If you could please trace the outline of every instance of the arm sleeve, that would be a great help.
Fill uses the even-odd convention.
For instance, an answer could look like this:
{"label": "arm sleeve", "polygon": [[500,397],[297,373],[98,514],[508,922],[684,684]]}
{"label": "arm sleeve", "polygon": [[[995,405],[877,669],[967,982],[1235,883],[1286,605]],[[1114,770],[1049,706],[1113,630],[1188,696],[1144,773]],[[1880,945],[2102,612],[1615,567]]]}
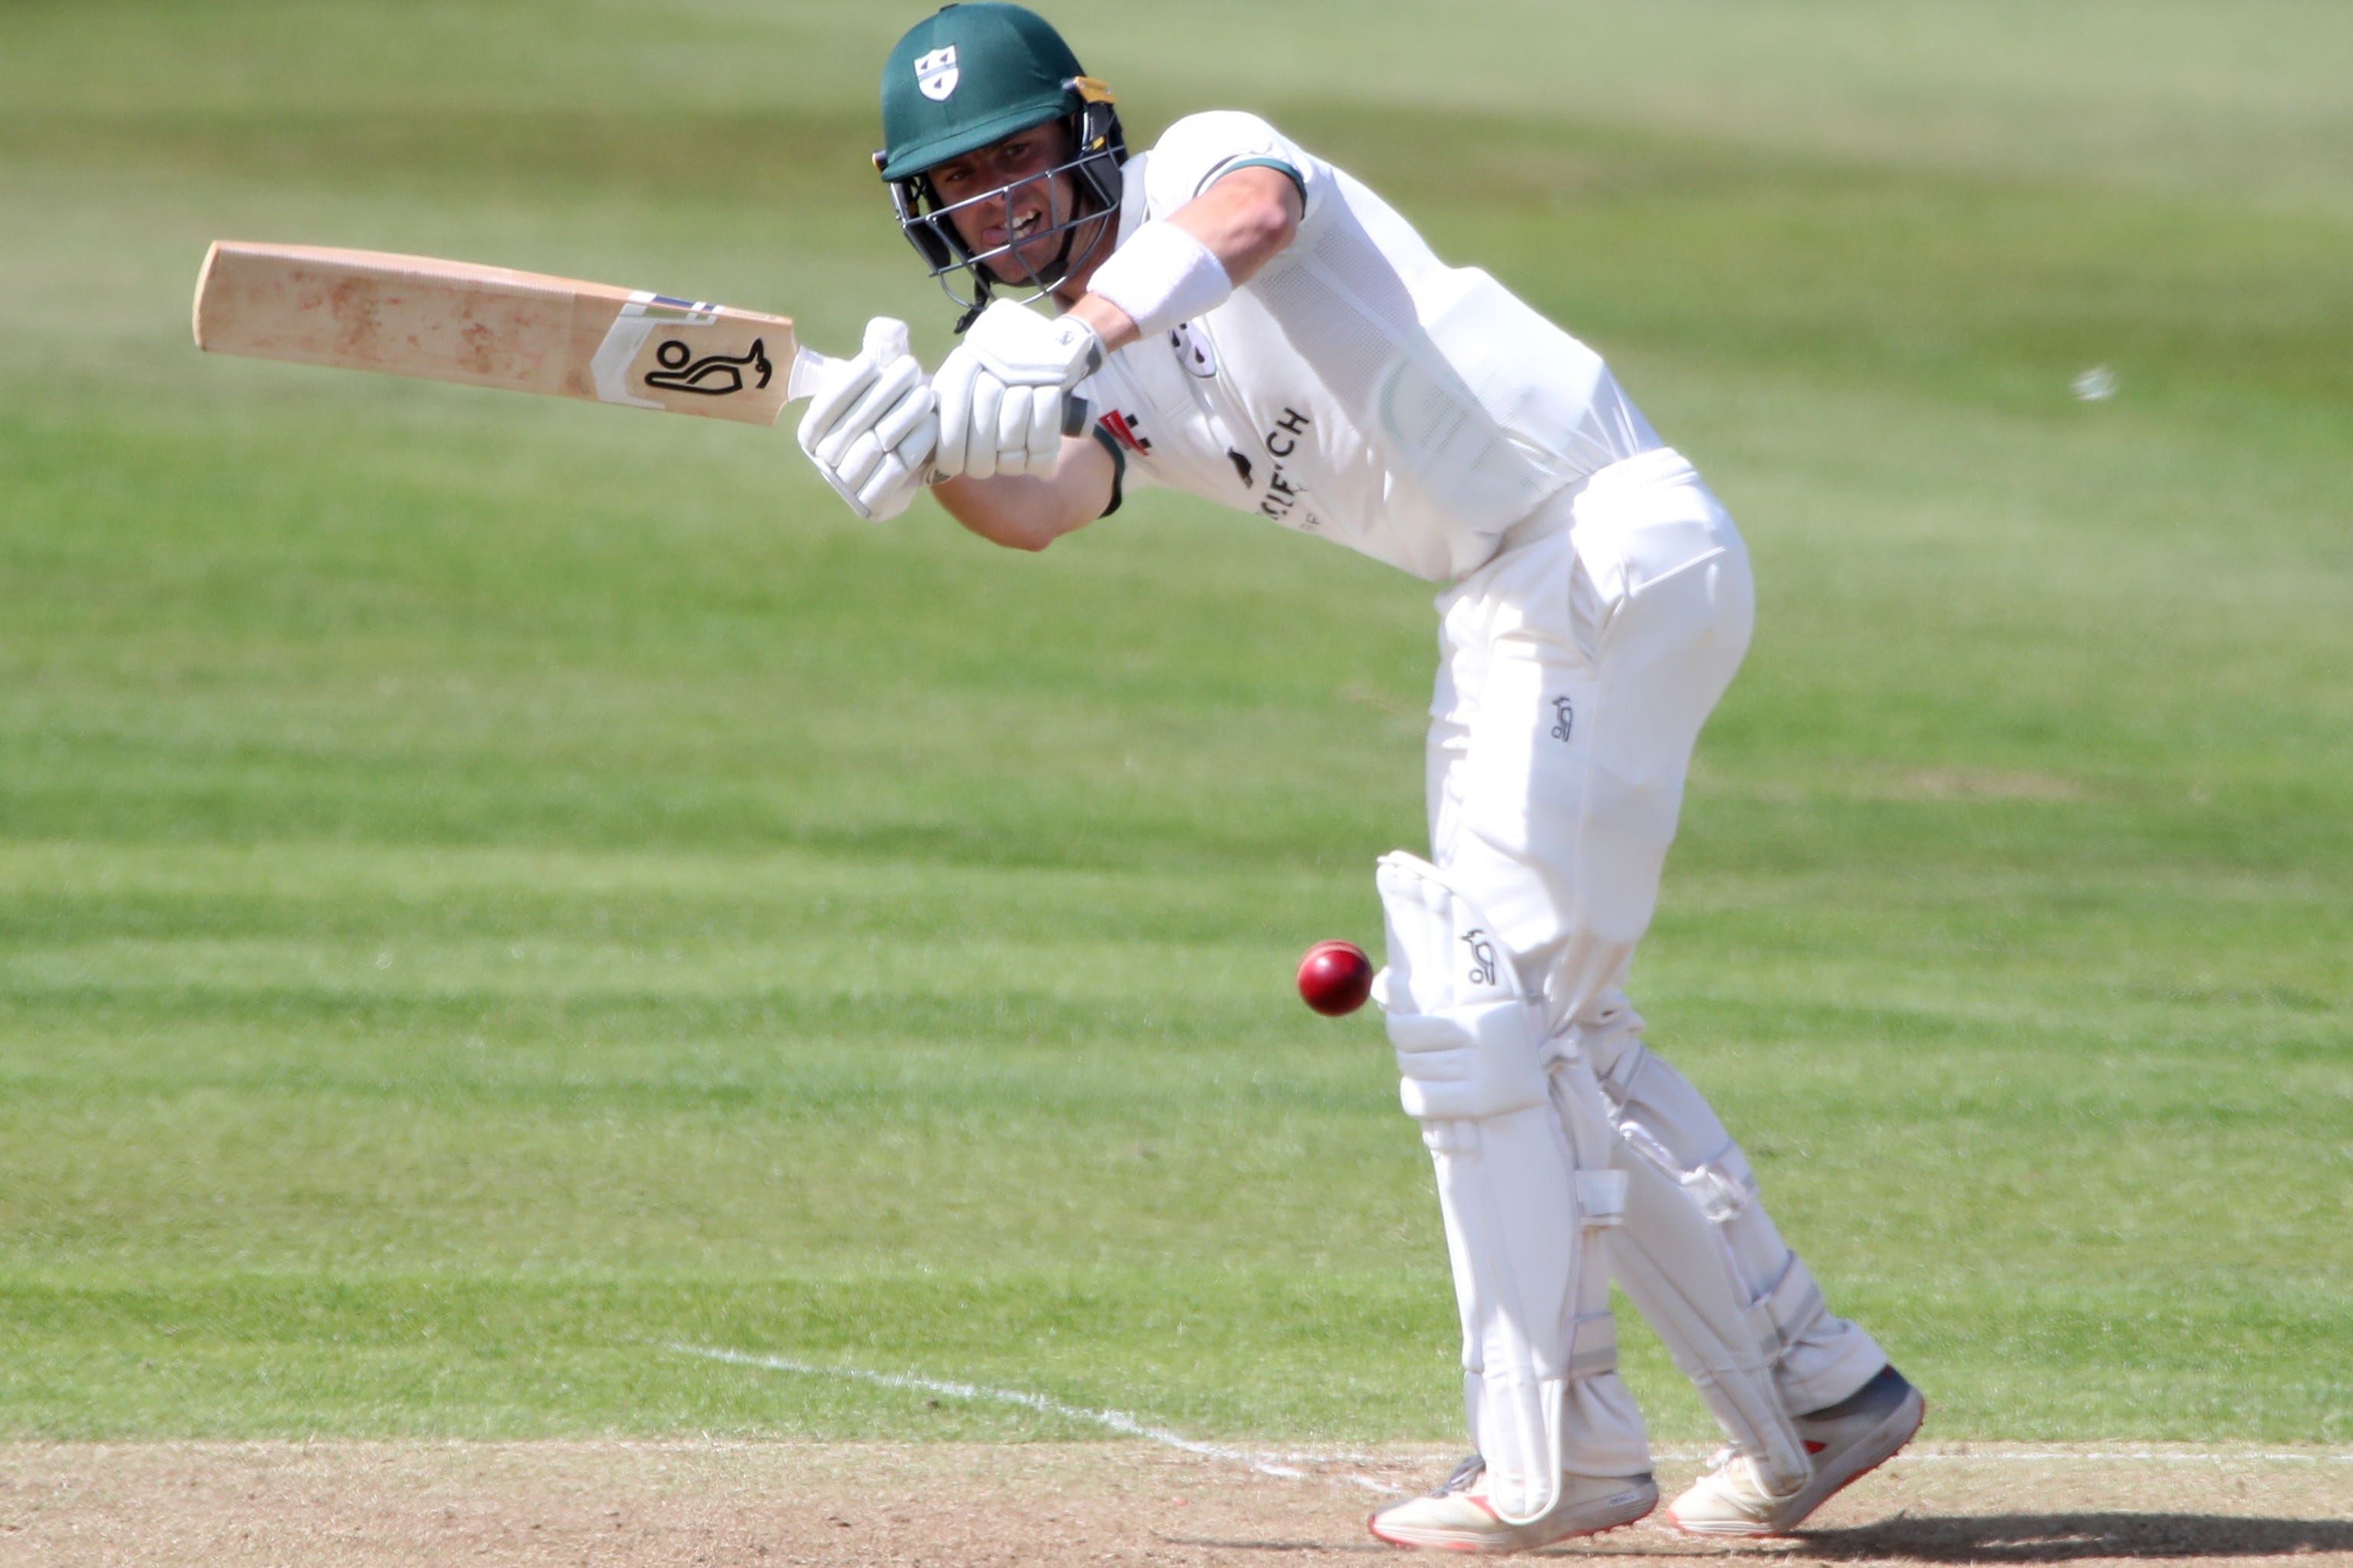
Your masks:
{"label": "arm sleeve", "polygon": [[1145,169],[1145,195],[1150,216],[1165,217],[1195,198],[1226,174],[1245,167],[1272,167],[1289,175],[1300,191],[1306,214],[1312,217],[1319,205],[1319,194],[1330,178],[1328,167],[1291,142],[1265,121],[1245,112],[1223,110],[1191,115],[1172,123],[1152,149]]}

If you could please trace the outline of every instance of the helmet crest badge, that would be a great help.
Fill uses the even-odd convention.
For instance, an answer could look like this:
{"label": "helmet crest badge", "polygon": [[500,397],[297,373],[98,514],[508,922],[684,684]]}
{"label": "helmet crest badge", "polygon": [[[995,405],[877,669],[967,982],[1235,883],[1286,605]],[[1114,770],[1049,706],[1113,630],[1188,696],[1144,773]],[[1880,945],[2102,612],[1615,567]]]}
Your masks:
{"label": "helmet crest badge", "polygon": [[919,57],[913,63],[919,89],[926,98],[935,101],[945,101],[954,92],[960,79],[956,47],[952,44]]}

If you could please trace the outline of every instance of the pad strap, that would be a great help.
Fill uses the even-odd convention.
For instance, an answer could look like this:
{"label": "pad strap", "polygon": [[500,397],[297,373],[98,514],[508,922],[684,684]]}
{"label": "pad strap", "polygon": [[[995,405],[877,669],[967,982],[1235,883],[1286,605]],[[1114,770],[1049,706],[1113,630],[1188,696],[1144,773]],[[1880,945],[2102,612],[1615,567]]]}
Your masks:
{"label": "pad strap", "polygon": [[1810,1269],[1792,1253],[1779,1279],[1750,1308],[1759,1343],[1771,1349],[1777,1361],[1827,1312],[1827,1303]]}
{"label": "pad strap", "polygon": [[1566,1366],[1567,1376],[1573,1380],[1614,1373],[1618,1366],[1618,1342],[1613,1314],[1606,1311],[1577,1318],[1570,1331]]}
{"label": "pad strap", "polygon": [[1623,1222],[1630,1180],[1624,1172],[1609,1169],[1580,1169],[1573,1173],[1580,1222],[1587,1231],[1618,1228]]}

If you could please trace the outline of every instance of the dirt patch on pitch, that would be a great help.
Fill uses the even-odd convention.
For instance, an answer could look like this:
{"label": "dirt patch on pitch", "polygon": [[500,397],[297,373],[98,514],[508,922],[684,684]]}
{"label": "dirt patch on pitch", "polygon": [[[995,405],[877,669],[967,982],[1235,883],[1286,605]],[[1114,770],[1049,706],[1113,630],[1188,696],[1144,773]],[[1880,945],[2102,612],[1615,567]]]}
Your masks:
{"label": "dirt patch on pitch", "polygon": [[[394,1564],[858,1564],[862,1565],[1267,1564],[1391,1553],[1362,1531],[1377,1487],[1422,1487],[1445,1467],[1429,1454],[1306,1464],[1292,1478],[1141,1445],[906,1446],[695,1442],[0,1445],[0,1564],[389,1565]],[[1943,1447],[1898,1460],[1833,1503],[1798,1541],[1728,1548],[1643,1525],[1564,1549],[1624,1567],[1744,1556],[1848,1563],[2353,1563],[2353,1466],[2343,1455],[2116,1458],[2058,1449],[2030,1458]],[[1662,1465],[1662,1487],[1680,1485],[1695,1466]]]}

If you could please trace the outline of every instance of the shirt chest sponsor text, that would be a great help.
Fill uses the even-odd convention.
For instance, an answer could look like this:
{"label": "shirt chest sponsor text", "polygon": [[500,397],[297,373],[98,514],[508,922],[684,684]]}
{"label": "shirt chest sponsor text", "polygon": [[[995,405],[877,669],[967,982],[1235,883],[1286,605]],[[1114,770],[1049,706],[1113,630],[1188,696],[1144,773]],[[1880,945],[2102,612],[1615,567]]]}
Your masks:
{"label": "shirt chest sponsor text", "polygon": [[[1314,529],[1320,525],[1321,519],[1302,505],[1307,488],[1297,479],[1293,459],[1312,422],[1310,416],[1287,405],[1262,438],[1271,462],[1256,507],[1261,515],[1293,527]],[[1250,466],[1236,454],[1229,454],[1247,486],[1255,480]]]}

